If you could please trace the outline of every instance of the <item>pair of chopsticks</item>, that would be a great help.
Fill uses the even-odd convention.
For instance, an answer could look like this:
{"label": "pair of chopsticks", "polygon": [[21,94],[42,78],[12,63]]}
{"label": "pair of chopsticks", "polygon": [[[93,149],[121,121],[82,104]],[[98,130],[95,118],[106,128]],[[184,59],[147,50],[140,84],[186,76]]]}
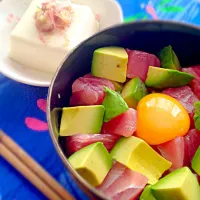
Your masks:
{"label": "pair of chopsticks", "polygon": [[28,180],[50,200],[74,200],[74,199],[63,187],[36,162],[20,147],[9,137],[4,133],[0,130],[0,155],[6,160]]}

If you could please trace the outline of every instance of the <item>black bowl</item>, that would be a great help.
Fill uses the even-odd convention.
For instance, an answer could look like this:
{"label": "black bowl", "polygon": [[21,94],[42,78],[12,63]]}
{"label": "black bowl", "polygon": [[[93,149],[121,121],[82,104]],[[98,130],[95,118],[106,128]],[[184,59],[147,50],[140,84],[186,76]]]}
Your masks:
{"label": "black bowl", "polygon": [[105,46],[117,46],[145,51],[150,53],[157,54],[164,46],[171,45],[175,51],[181,62],[181,66],[185,67],[197,64],[200,64],[200,30],[198,27],[177,22],[159,21],[143,21],[141,22],[137,22],[120,25],[103,31],[91,37],[77,47],[66,59],[56,73],[49,89],[48,98],[47,115],[49,128],[52,140],[59,155],[66,167],[70,172],[73,178],[90,199],[107,199],[102,194],[92,187],[76,173],[76,172],[69,164],[65,155],[63,141],[59,139],[59,142],[57,139],[59,124],[61,113],[61,109],[54,109],[57,108],[67,107],[71,94],[71,88],[73,81],[77,78],[90,72],[92,56],[95,49]]}

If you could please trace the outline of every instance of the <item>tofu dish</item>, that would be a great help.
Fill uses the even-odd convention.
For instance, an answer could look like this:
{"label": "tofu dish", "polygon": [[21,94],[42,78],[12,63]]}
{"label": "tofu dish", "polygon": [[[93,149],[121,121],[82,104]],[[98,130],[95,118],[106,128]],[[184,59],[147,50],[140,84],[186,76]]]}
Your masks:
{"label": "tofu dish", "polygon": [[99,48],[94,51],[92,60],[90,73],[76,79],[72,85],[72,93],[68,107],[62,108],[62,113],[59,125],[59,135],[64,145],[66,156],[71,165],[82,178],[105,195],[108,199],[119,200],[200,200],[200,97],[200,66],[192,66],[182,67],[175,50],[169,45],[160,50],[156,55],[142,51],[113,46]]}
{"label": "tofu dish", "polygon": [[28,68],[33,68],[40,71],[53,74],[68,54],[72,50],[81,42],[89,37],[99,31],[99,23],[96,19],[92,11],[88,6],[72,4],[69,0],[62,1],[50,0],[33,0],[21,19],[12,32],[10,36],[10,51],[9,55],[11,59]]}

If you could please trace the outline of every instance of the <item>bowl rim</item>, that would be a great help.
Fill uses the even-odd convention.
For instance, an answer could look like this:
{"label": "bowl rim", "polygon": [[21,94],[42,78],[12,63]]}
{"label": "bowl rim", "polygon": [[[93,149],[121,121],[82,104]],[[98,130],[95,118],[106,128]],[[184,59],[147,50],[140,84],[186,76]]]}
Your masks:
{"label": "bowl rim", "polygon": [[65,61],[80,47],[85,43],[96,37],[104,32],[117,28],[122,28],[132,24],[132,25],[137,24],[163,24],[167,25],[180,26],[191,29],[192,30],[200,31],[200,27],[196,25],[183,22],[166,20],[144,20],[142,21],[136,21],[119,24],[116,25],[105,29],[93,35],[79,44],[71,51],[69,53],[64,59],[56,71],[52,80],[50,86],[48,90],[47,103],[47,108],[46,106],[47,114],[46,112],[47,117],[47,121],[50,135],[53,142],[55,148],[64,165],[69,171],[76,179],[83,188],[82,190],[86,195],[90,196],[92,195],[88,193],[88,191],[91,193],[104,200],[108,200],[108,198],[102,193],[92,186],[87,182],[77,173],[75,169],[72,168],[67,159],[56,138],[54,133],[53,128],[51,121],[51,114],[50,103],[52,95],[53,87],[60,70],[62,67]]}

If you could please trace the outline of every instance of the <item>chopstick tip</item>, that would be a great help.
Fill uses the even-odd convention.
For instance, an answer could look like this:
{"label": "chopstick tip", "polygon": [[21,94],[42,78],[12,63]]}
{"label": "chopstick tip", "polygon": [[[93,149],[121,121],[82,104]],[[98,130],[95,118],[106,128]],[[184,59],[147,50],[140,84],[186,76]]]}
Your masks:
{"label": "chopstick tip", "polygon": [[5,134],[0,128],[0,143],[2,139],[2,138]]}

